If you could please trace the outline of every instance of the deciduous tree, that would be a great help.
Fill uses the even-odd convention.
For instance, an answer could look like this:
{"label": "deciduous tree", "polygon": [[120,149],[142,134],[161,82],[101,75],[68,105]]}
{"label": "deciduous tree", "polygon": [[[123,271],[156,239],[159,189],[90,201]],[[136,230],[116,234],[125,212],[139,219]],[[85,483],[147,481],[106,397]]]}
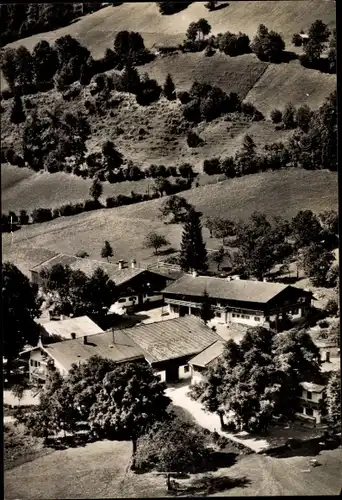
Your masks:
{"label": "deciduous tree", "polygon": [[176,98],[175,86],[171,76],[172,75],[168,74],[167,75],[163,89],[163,92],[166,98],[170,101],[175,100]]}
{"label": "deciduous tree", "polygon": [[151,232],[146,236],[145,241],[145,246],[148,248],[154,248],[155,254],[157,255],[160,248],[161,248],[170,244],[169,243],[166,238],[162,235],[155,232]]}
{"label": "deciduous tree", "polygon": [[164,202],[161,209],[160,208],[162,218],[166,218],[172,215],[171,223],[179,223],[184,222],[189,210],[191,206],[182,196],[172,195]]}
{"label": "deciduous tree", "polygon": [[89,191],[89,195],[96,201],[99,199],[103,192],[103,188],[102,185],[98,179],[94,179]]}
{"label": "deciduous tree", "polygon": [[12,363],[26,343],[36,345],[38,338],[38,328],[34,319],[40,316],[40,307],[42,302],[38,295],[38,286],[30,282],[28,278],[13,264],[9,262],[4,262],[2,270],[2,319],[6,327],[3,332],[3,355],[7,360],[7,377],[9,378]]}
{"label": "deciduous tree", "polygon": [[102,258],[106,258],[109,263],[109,258],[113,256],[113,251],[112,247],[108,241],[107,240],[104,242],[104,246],[102,248],[101,252],[101,256]]}

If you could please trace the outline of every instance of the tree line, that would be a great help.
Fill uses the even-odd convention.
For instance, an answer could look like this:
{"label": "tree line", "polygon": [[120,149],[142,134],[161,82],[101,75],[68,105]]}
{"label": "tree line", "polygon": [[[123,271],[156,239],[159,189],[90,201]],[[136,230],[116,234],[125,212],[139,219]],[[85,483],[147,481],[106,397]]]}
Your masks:
{"label": "tree line", "polygon": [[103,4],[99,2],[93,2],[89,3],[59,4],[38,4],[34,3],[28,4],[0,4],[0,46],[3,46],[16,40],[21,38],[25,38],[43,32],[54,30],[67,25],[76,18],[99,10]]}
{"label": "tree line", "polygon": [[26,210],[20,210],[18,214],[13,211],[1,214],[1,226],[3,232],[7,232],[14,231],[25,225],[46,222],[61,217],[66,217],[76,215],[85,212],[107,208],[113,208],[142,202],[158,198],[164,196],[168,196],[191,188],[192,179],[187,179],[177,178],[174,183],[162,177],[157,177],[146,193],[137,193],[131,190],[131,195],[120,195],[107,197],[103,205],[99,199],[102,195],[103,189],[99,180],[95,179],[90,189],[90,193],[91,199],[75,204],[68,203],[58,208],[35,208],[30,215]]}

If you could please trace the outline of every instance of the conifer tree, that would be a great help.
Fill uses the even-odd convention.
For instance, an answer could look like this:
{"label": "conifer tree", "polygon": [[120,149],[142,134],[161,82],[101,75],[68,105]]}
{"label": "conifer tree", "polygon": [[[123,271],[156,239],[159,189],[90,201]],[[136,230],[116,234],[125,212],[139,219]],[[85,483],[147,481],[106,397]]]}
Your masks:
{"label": "conifer tree", "polygon": [[206,289],[205,289],[202,296],[202,299],[200,311],[201,318],[204,322],[206,324],[212,319],[213,319],[215,315],[213,307],[208,293]]}
{"label": "conifer tree", "polygon": [[106,258],[109,263],[109,257],[112,257],[113,255],[113,250],[109,242],[107,241],[105,241],[101,251],[101,256],[102,258]]}
{"label": "conifer tree", "polygon": [[138,72],[136,68],[129,63],[125,67],[122,74],[121,79],[121,86],[123,91],[135,94],[139,92],[141,85],[140,77]]}
{"label": "conifer tree", "polygon": [[26,118],[25,112],[24,112],[21,98],[19,94],[16,94],[14,98],[13,104],[11,112],[11,117],[10,115],[11,122],[18,125],[19,124],[25,122]]}
{"label": "conifer tree", "polygon": [[333,373],[330,378],[327,387],[327,418],[329,425],[333,427],[339,425],[341,418],[341,386],[340,371]]}
{"label": "conifer tree", "polygon": [[177,99],[176,98],[175,86],[170,74],[168,74],[166,78],[165,83],[163,88],[163,92],[165,96],[169,101]]}
{"label": "conifer tree", "polygon": [[188,216],[184,224],[181,244],[180,263],[182,270],[187,271],[204,271],[208,268],[207,261],[207,253],[205,245],[202,235],[202,228],[199,214],[193,207],[189,211]]}

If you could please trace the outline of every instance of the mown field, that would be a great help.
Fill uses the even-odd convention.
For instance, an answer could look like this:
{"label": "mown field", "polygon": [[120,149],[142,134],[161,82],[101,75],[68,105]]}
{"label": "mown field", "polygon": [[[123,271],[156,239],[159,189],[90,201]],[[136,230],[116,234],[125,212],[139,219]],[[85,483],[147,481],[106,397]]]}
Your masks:
{"label": "mown field", "polygon": [[[113,261],[136,258],[139,263],[145,264],[157,261],[157,257],[152,255],[152,250],[144,248],[144,239],[149,232],[156,231],[166,236],[172,248],[179,249],[182,227],[178,225],[165,225],[159,217],[159,209],[164,199],[158,199],[129,206],[112,209],[105,209],[57,219],[47,223],[37,224],[22,228],[14,233],[12,243],[11,234],[3,234],[3,260],[11,260],[27,274],[30,268],[48,258],[55,253],[75,254],[80,250],[87,251],[91,258],[99,259],[103,242],[108,239],[114,250]],[[237,220],[245,220],[256,210],[264,212],[270,216],[276,215],[291,218],[301,209],[310,209],[317,213],[330,209],[337,209],[338,202],[336,173],[324,171],[287,170],[289,171],[272,172],[242,177],[200,187],[184,193],[184,197],[206,216],[225,216]],[[209,232],[204,228],[203,233],[209,249],[217,247],[220,242],[209,239]]]}

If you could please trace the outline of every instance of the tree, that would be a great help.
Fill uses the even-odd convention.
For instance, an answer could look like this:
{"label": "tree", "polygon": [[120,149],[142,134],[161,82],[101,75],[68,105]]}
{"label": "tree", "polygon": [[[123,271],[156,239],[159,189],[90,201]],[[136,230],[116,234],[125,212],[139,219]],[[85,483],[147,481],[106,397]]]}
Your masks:
{"label": "tree", "polygon": [[296,111],[292,103],[288,103],[285,108],[283,114],[283,123],[285,128],[288,129],[292,129],[296,127],[295,115]]}
{"label": "tree", "polygon": [[207,174],[208,175],[213,175],[221,173],[221,167],[219,158],[210,158],[212,159],[208,159],[204,160],[203,165],[203,172]]}
{"label": "tree", "polygon": [[236,56],[241,55],[250,51],[249,46],[250,42],[249,38],[246,34],[240,33],[237,35],[227,32],[222,35],[219,38],[218,44],[219,50],[232,57]]}
{"label": "tree", "polygon": [[7,48],[1,55],[1,69],[4,76],[8,84],[11,91],[13,91],[15,87],[16,80],[18,75],[17,70],[17,53],[16,49],[11,48]]}
{"label": "tree", "polygon": [[137,95],[140,91],[141,85],[140,75],[135,67],[128,63],[125,67],[122,73],[120,81],[120,87],[123,91],[135,94]]}
{"label": "tree", "polygon": [[29,222],[29,217],[26,211],[27,210],[21,210],[20,213],[19,217],[19,221],[20,225],[27,225]]}
{"label": "tree", "polygon": [[[335,258],[332,252],[326,250],[319,244],[311,244],[305,251],[302,258],[304,271],[309,278],[312,284],[317,287],[325,287],[330,286],[328,275],[331,268],[331,264],[334,262]],[[331,286],[336,285],[333,282]]]}
{"label": "tree", "polygon": [[189,179],[193,179],[194,175],[195,176],[192,165],[187,163],[183,163],[185,164],[180,165],[178,169],[179,173],[182,178]]}
{"label": "tree", "polygon": [[209,34],[211,30],[211,27],[207,20],[203,18],[201,18],[197,23],[198,28],[199,32],[201,32],[203,38]]}
{"label": "tree", "polygon": [[205,6],[209,11],[211,11],[215,10],[216,7],[218,2],[216,1],[210,1],[206,3]]}
{"label": "tree", "polygon": [[316,20],[310,27],[308,34],[309,38],[307,43],[304,47],[304,52],[307,59],[310,64],[316,62],[320,59],[321,55],[324,50],[330,35],[330,31],[325,23],[320,20]]}
{"label": "tree", "polygon": [[36,83],[52,82],[54,76],[58,68],[58,59],[57,54],[54,48],[52,48],[46,40],[40,40],[35,46],[33,50],[33,59],[35,78]]}
{"label": "tree", "polygon": [[150,78],[146,72],[141,81],[141,85],[137,94],[136,99],[137,103],[143,106],[149,105],[154,102],[158,101],[162,91],[162,89],[159,85],[156,80]]}
{"label": "tree", "polygon": [[341,375],[340,370],[332,373],[328,382],[326,392],[327,417],[328,423],[333,429],[340,427],[341,417]]}
{"label": "tree", "polygon": [[38,286],[30,282],[28,278],[13,264],[9,262],[4,262],[2,270],[3,275],[2,290],[2,319],[6,327],[3,332],[3,355],[7,360],[7,378],[9,378],[12,364],[26,343],[36,345],[38,338],[38,327],[34,320],[40,316],[40,307],[42,302],[38,295]]}
{"label": "tree", "polygon": [[204,226],[209,230],[210,234],[210,238],[214,237],[213,236],[214,231],[216,226],[216,219],[213,217],[206,217],[204,222]]}
{"label": "tree", "polygon": [[187,30],[186,35],[186,39],[193,42],[195,41],[198,35],[198,26],[197,22],[191,22]]}
{"label": "tree", "polygon": [[297,109],[296,112],[294,121],[299,128],[305,132],[308,132],[309,128],[309,127],[313,113],[309,107],[308,105],[304,104]]}
{"label": "tree", "polygon": [[94,179],[89,191],[89,195],[95,200],[93,201],[98,201],[103,192],[103,188],[102,185],[98,179]]}
{"label": "tree", "polygon": [[104,163],[107,170],[111,170],[118,169],[122,166],[124,159],[122,154],[116,149],[115,144],[111,141],[105,141],[102,147],[102,154],[104,158]]}
{"label": "tree", "polygon": [[302,39],[299,33],[294,33],[291,40],[292,44],[296,46],[297,47],[302,46]]}
{"label": "tree", "polygon": [[330,40],[329,47],[328,58],[330,70],[332,72],[336,72],[336,29],[334,29],[333,32],[332,36]]}
{"label": "tree", "polygon": [[169,243],[166,238],[162,235],[155,232],[151,232],[146,236],[145,241],[145,247],[148,248],[154,248],[155,252],[156,256],[157,255],[159,250],[161,247],[169,245]]}
{"label": "tree", "polygon": [[205,289],[202,295],[201,305],[200,310],[200,316],[201,318],[204,322],[206,324],[210,321],[215,317],[215,313],[213,307],[213,306],[208,293],[206,289]]}
{"label": "tree", "polygon": [[222,246],[221,246],[218,251],[214,253],[213,259],[217,264],[217,271],[219,271],[220,266],[222,263],[224,259],[225,253],[224,247]]}
{"label": "tree", "polygon": [[80,68],[80,75],[79,80],[81,85],[85,86],[89,85],[90,82],[93,75],[92,69],[87,62],[86,62],[82,64]]}
{"label": "tree", "polygon": [[280,34],[273,31],[269,32],[265,25],[261,24],[258,29],[257,33],[251,44],[252,51],[256,54],[259,59],[271,62],[277,62],[281,61],[282,53],[285,48],[285,44]]}
{"label": "tree", "polygon": [[113,257],[113,250],[109,242],[107,241],[105,241],[101,251],[101,256],[102,258],[106,258],[109,263],[109,257]]}
{"label": "tree", "polygon": [[299,211],[297,215],[293,218],[291,223],[292,235],[294,237],[295,243],[299,248],[307,246],[311,244],[320,240],[321,232],[322,229],[319,221],[316,215],[310,210],[305,210],[303,211]]}
{"label": "tree", "polygon": [[42,281],[42,286],[43,292],[52,306],[52,310],[53,314],[77,317],[85,315],[96,316],[100,319],[105,316],[111,306],[116,300],[117,293],[115,285],[104,272],[101,268],[97,268],[91,276],[87,276],[79,270],[73,270],[68,266],[57,264],[50,269],[43,269],[40,274]]}
{"label": "tree", "polygon": [[196,271],[204,271],[208,268],[207,261],[207,253],[204,241],[203,243],[201,222],[199,213],[193,208],[190,208],[187,217],[183,226],[183,230],[181,243],[180,260],[180,265],[183,271],[187,271],[191,270]]}
{"label": "tree", "polygon": [[156,422],[167,418],[167,409],[171,400],[165,394],[165,384],[160,381],[147,363],[139,362],[116,365],[113,371],[107,373],[104,377],[101,390],[98,394],[89,414],[89,422],[91,430],[99,437],[110,438],[115,438],[119,437],[131,440],[133,445],[133,461],[137,446],[137,440],[147,432]]}
{"label": "tree", "polygon": [[21,98],[19,94],[16,94],[14,98],[13,105],[11,110],[11,114],[10,116],[11,122],[17,125],[26,121],[26,116],[23,107]]}
{"label": "tree", "polygon": [[242,146],[240,150],[236,152],[234,159],[236,174],[239,176],[255,173],[257,172],[259,165],[259,161],[258,156],[256,150],[256,145],[253,139],[250,135],[246,134],[243,139]]}
{"label": "tree", "polygon": [[166,195],[170,193],[171,185],[171,183],[166,179],[162,177],[157,177],[154,182],[151,189],[161,197],[164,196],[164,192]]}
{"label": "tree", "polygon": [[166,98],[170,101],[175,100],[176,98],[175,86],[171,76],[168,72],[163,89],[163,92]]}
{"label": "tree", "polygon": [[120,31],[116,36],[114,43],[114,50],[120,61],[124,65],[128,63],[141,64],[145,62],[149,51],[146,50],[142,36],[137,32]]}
{"label": "tree", "polygon": [[171,215],[173,216],[170,223],[180,223],[185,221],[186,217],[191,206],[182,196],[172,195],[164,202],[160,210],[162,218],[166,218]]}
{"label": "tree", "polygon": [[282,120],[282,112],[280,110],[276,109],[275,109],[271,112],[270,116],[273,123],[277,124],[281,122]]}
{"label": "tree", "polygon": [[193,471],[207,460],[210,451],[205,444],[205,437],[203,432],[199,432],[197,427],[176,417],[171,422],[167,422],[156,425],[144,436],[138,442],[138,447],[136,457],[136,467],[143,470],[150,469],[154,469],[166,475],[166,483],[168,491],[172,490],[171,481],[171,474],[177,472]]}

